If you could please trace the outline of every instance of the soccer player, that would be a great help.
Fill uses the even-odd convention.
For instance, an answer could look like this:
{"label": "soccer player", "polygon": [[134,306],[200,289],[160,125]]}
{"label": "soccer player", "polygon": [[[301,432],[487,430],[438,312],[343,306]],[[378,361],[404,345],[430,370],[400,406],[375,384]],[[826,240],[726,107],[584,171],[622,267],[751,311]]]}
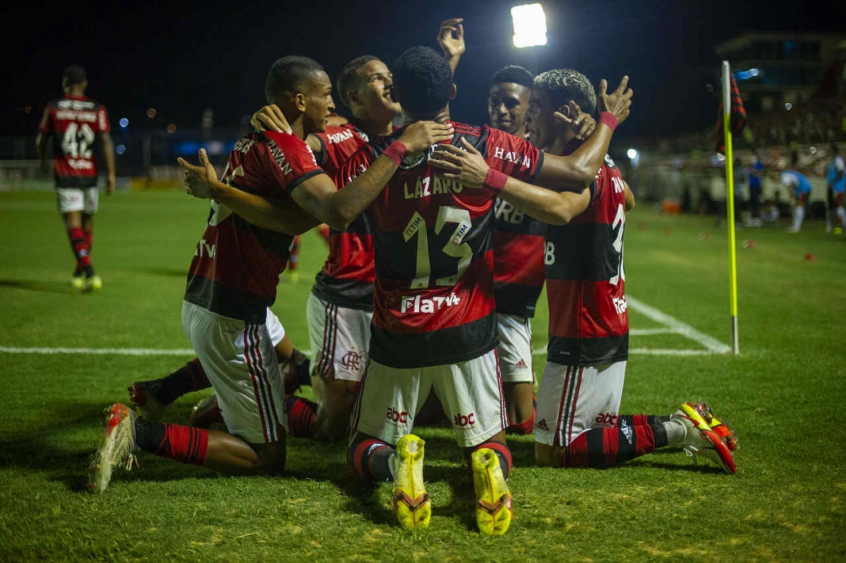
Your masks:
{"label": "soccer player", "polygon": [[[180,397],[190,392],[206,389],[212,386],[199,359],[195,357],[175,371],[160,379],[133,382],[128,388],[131,406],[140,414],[152,422],[161,420],[168,406]],[[293,343],[276,315],[268,307],[266,323],[268,334],[275,351],[278,363],[282,371],[285,395],[291,395],[302,385],[311,385],[308,377],[310,361],[302,352],[294,348]],[[214,424],[223,422],[216,396],[214,394],[198,402],[192,409],[188,425],[203,428],[209,428]]]}
{"label": "soccer player", "polygon": [[[361,214],[345,231],[331,229],[329,239],[329,255],[322,270],[318,273],[306,306],[311,347],[314,352],[312,367],[312,383],[319,403],[314,403],[302,397],[289,397],[287,401],[290,435],[321,440],[341,440],[348,435],[350,415],[368,357],[367,351],[370,338],[370,325],[373,312],[373,284],[374,278],[372,228],[367,217]],[[393,121],[401,108],[391,97],[392,75],[386,64],[375,56],[366,55],[350,60],[338,75],[336,85],[339,96],[353,115],[349,123],[308,137],[307,141],[327,174],[334,174],[349,157],[370,140],[389,135],[394,129]],[[253,116],[252,123],[258,129],[285,130],[288,126],[275,106],[266,106]]]}
{"label": "soccer player", "polygon": [[[496,201],[493,228],[494,270],[495,292],[499,339],[498,351],[509,424],[507,431],[514,434],[532,434],[535,417],[535,379],[533,365],[531,320],[544,283],[543,249],[545,225],[499,197]],[[525,68],[511,64],[494,73],[488,99],[488,112],[491,127],[528,140],[529,136],[527,119],[534,75]]]}
{"label": "soccer player", "polygon": [[36,141],[37,152],[44,170],[48,171],[47,154],[48,142],[52,139],[55,184],[58,208],[62,215],[77,263],[71,279],[72,288],[83,290],[99,290],[102,286],[102,279],[95,273],[91,260],[91,252],[93,240],[93,216],[98,211],[97,164],[94,154],[94,147],[98,140],[107,169],[106,193],[111,196],[115,187],[115,160],[107,109],[103,104],[85,96],[88,83],[85,69],[78,65],[71,65],[63,71],[62,79],[63,97],[49,102],[44,111]]}
{"label": "soccer player", "polygon": [[[231,474],[274,474],[283,470],[285,461],[286,414],[283,408],[282,378],[266,325],[267,310],[275,300],[279,275],[285,266],[292,237],[323,222],[344,230],[376,197],[408,151],[418,151],[452,136],[452,126],[425,122],[405,130],[369,170],[340,191],[320,168],[303,139],[310,133],[323,131],[334,108],[331,82],[322,67],[310,58],[293,56],[277,59],[267,75],[265,91],[268,102],[282,108],[294,134],[254,133],[241,138],[231,152],[223,181],[219,182],[204,150],[200,150],[200,167],[179,159],[189,194],[205,189],[213,199],[207,226],[190,267],[182,313],[183,327],[215,390],[228,432],[214,431],[149,421],[119,402],[106,409],[103,439],[90,468],[90,489],[101,493],[108,485],[114,467],[130,461],[137,449],[185,463],[193,463]],[[269,229],[283,225],[282,232]]]}
{"label": "soccer player", "polygon": [[[436,175],[427,163],[428,152],[409,155],[367,212],[373,222],[376,273],[370,359],[351,420],[353,434],[348,451],[348,465],[359,478],[370,481],[393,481],[393,506],[402,527],[419,529],[429,525],[432,508],[423,481],[424,442],[412,433],[416,413],[432,389],[438,395],[472,470],[477,499],[476,521],[484,534],[504,534],[511,521],[512,503],[506,480],[511,467],[511,456],[505,440],[506,419],[496,347],[498,342],[494,297],[491,227],[495,194],[492,190],[471,189]],[[601,127],[573,157],[547,157],[523,139],[489,128],[455,123],[456,135],[450,142],[469,138],[468,146],[479,146],[491,166],[510,175],[583,191],[601,163],[611,137],[610,127]],[[414,47],[404,52],[393,66],[395,99],[401,104],[406,125],[448,111],[448,102],[455,92],[449,64],[431,48]],[[400,131],[360,149],[341,169],[341,177],[352,177],[368,169]],[[621,91],[614,96],[615,109],[627,108],[630,101]]]}
{"label": "soccer player", "polygon": [[528,139],[529,133],[527,119],[534,75],[524,67],[516,65],[510,65],[502,68],[494,73],[487,102],[489,119],[492,127],[522,138]]}
{"label": "soccer player", "polygon": [[[843,194],[846,189],[846,176],[844,176],[846,169],[843,158],[840,154],[838,145],[835,143],[831,144],[832,155],[827,167],[826,173],[827,177],[827,206],[826,231],[830,233],[833,229],[834,234],[842,234],[844,228],[846,228],[846,212],[842,205]],[[840,221],[841,226],[832,228],[835,213]]]}
{"label": "soccer player", "polygon": [[[445,177],[471,187],[502,185],[500,197],[549,225],[545,237],[544,259],[550,316],[548,356],[540,387],[535,428],[535,449],[538,465],[562,467],[609,467],[666,446],[681,446],[713,461],[728,472],[735,473],[734,460],[728,446],[713,428],[722,426],[706,405],[685,403],[670,417],[619,415],[628,351],[628,323],[623,262],[623,238],[626,210],[634,206],[634,196],[613,161],[607,155],[589,189],[576,193],[540,189],[514,178],[504,178],[470,143],[464,142],[463,149],[441,145],[429,162],[446,170]],[[594,113],[598,101],[593,86],[583,74],[565,68],[544,72],[535,79],[532,92],[533,113],[531,143],[551,154],[572,154],[584,146],[571,127],[559,128],[555,114],[572,119],[579,110]],[[613,124],[607,112],[600,114],[600,123]],[[600,85],[599,101],[606,99],[604,79]],[[727,437],[736,446],[730,430]],[[617,114],[624,120],[628,112]]]}
{"label": "soccer player", "polygon": [[800,231],[805,215],[805,208],[809,200],[811,192],[811,184],[805,175],[796,170],[785,170],[780,173],[779,177],[782,185],[791,190],[793,202],[792,222],[788,228],[786,232],[794,234]]}

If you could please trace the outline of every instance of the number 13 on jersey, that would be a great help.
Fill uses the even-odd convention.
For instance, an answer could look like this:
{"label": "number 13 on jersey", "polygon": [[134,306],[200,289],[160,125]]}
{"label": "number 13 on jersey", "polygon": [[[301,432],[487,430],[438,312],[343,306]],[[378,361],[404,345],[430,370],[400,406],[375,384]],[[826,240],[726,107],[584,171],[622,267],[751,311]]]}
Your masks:
{"label": "number 13 on jersey", "polygon": [[[444,206],[439,209],[434,229],[435,236],[440,235],[446,224],[457,224],[445,245],[432,256],[429,252],[429,237],[425,218],[415,211],[403,232],[404,241],[409,242],[416,237],[416,263],[414,277],[410,285],[411,289],[429,288],[433,261],[435,274],[447,273],[435,279],[434,286],[454,286],[462,276],[472,262],[473,251],[469,244],[464,241],[472,226],[469,210],[451,206]],[[452,269],[444,261],[443,256],[459,260],[454,274],[444,272]]]}

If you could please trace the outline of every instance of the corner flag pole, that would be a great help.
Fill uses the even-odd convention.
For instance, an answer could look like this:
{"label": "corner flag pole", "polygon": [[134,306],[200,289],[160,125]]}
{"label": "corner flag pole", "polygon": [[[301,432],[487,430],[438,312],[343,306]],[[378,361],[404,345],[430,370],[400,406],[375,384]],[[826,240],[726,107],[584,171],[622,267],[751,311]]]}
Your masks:
{"label": "corner flag pole", "polygon": [[734,194],[733,153],[732,133],[730,123],[730,114],[732,106],[730,92],[730,70],[728,61],[722,61],[723,126],[725,138],[726,175],[727,199],[726,211],[727,215],[729,254],[731,334],[732,348],[734,354],[739,354],[738,321],[737,282],[735,223]]}

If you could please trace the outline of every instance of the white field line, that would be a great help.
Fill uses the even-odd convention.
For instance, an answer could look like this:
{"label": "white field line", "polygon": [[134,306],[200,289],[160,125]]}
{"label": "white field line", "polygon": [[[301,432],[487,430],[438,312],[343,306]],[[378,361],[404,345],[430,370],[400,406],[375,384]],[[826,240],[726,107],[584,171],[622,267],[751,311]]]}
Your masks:
{"label": "white field line", "polygon": [[[731,348],[727,345],[673,317],[628,295],[626,297],[628,306],[632,309],[663,325],[663,328],[643,329],[630,329],[629,334],[633,336],[675,333],[686,337],[705,347],[705,350],[697,349],[665,349],[635,348],[629,349],[629,354],[638,355],[672,355],[687,356],[730,353]],[[546,355],[546,347],[533,349],[533,355]]]}
{"label": "white field line", "polygon": [[627,303],[629,307],[655,321],[675,330],[675,331],[705,347],[713,353],[721,354],[731,352],[731,347],[673,317],[630,296],[627,296]]}
{"label": "white field line", "polygon": [[[634,310],[665,326],[660,328],[630,330],[631,336],[678,333],[704,346],[706,350],[632,348],[629,353],[635,355],[671,355],[688,356],[727,353],[731,351],[730,347],[684,323],[630,296],[627,296],[628,305]],[[0,346],[0,353],[21,354],[48,354],[115,355],[144,356],[168,355],[175,356],[192,356],[196,353],[191,349],[155,349],[133,348],[44,348],[6,347]],[[533,355],[546,355],[546,347],[533,349]],[[306,356],[311,357],[311,351],[302,351]]]}

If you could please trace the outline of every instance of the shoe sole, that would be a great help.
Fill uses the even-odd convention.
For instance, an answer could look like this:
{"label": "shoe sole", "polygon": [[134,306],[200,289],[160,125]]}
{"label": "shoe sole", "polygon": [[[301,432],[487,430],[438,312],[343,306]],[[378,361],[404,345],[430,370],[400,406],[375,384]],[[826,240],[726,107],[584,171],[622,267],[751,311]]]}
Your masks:
{"label": "shoe sole", "polygon": [[399,523],[404,529],[424,529],[428,527],[431,519],[431,503],[422,478],[422,469],[425,442],[414,436],[404,436],[397,445],[396,454],[398,461],[396,468],[392,493],[392,500],[394,512]]}
{"label": "shoe sole", "polygon": [[86,486],[90,491],[99,494],[104,492],[108,486],[114,469],[119,463],[131,462],[131,452],[128,452],[126,457],[122,456],[118,459],[114,459],[117,451],[131,449],[131,428],[129,431],[130,441],[128,445],[125,439],[118,441],[119,436],[124,436],[128,433],[121,431],[131,423],[130,411],[125,405],[116,404],[104,409],[105,418],[103,423],[104,429],[104,436],[100,446],[95,453],[92,461],[87,471],[89,480]]}
{"label": "shoe sole", "polygon": [[499,459],[495,452],[488,448],[482,448],[473,452],[471,456],[471,462],[475,490],[477,499],[476,510],[476,521],[481,533],[487,535],[504,535],[509,528],[513,515],[513,506],[512,497],[503,476],[499,463]]}
{"label": "shoe sole", "polygon": [[736,474],[736,467],[733,456],[727,445],[723,441],[718,434],[713,431],[704,419],[691,403],[684,403],[680,408],[683,412],[685,416],[693,422],[702,437],[710,444],[713,449],[700,449],[690,445],[683,447],[690,455],[697,454],[702,456],[712,461],[722,468],[727,473],[732,474]]}

